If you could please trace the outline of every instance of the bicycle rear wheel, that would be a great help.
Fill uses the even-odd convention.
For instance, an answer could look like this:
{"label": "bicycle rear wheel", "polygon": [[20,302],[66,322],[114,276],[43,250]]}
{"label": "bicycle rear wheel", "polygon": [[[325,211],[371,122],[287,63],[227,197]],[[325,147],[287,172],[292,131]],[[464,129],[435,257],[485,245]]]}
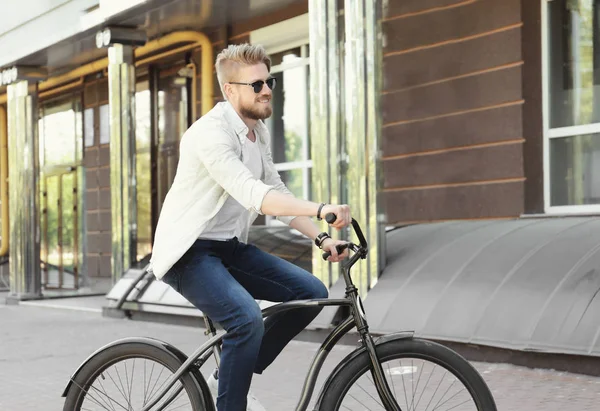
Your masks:
{"label": "bicycle rear wheel", "polygon": [[[418,339],[401,339],[386,342],[377,346],[377,353],[380,360],[390,389],[402,411],[448,411],[496,411],[496,406],[492,395],[484,380],[474,367],[460,355],[445,346],[430,341]],[[352,411],[381,410],[385,409],[377,392],[370,370],[370,361],[367,352],[363,352],[340,369],[324,391],[319,409],[325,411],[348,410]]]}
{"label": "bicycle rear wheel", "polygon": [[[142,343],[123,343],[104,350],[94,357],[81,369],[70,388],[65,400],[64,411],[97,410],[118,410],[139,411],[158,393],[165,383],[182,364],[181,360],[168,351],[157,347]],[[168,392],[164,399],[177,390],[181,391],[164,410],[191,411],[212,411],[215,407],[206,408],[201,391],[195,378],[187,372]]]}

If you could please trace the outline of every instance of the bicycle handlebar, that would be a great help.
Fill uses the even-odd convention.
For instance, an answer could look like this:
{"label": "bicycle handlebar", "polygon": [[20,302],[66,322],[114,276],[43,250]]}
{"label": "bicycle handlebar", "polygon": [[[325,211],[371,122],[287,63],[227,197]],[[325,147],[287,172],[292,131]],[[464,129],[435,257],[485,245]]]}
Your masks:
{"label": "bicycle handlebar", "polygon": [[[368,244],[360,227],[357,221],[353,218],[351,223],[360,243],[360,247],[366,251],[368,248]],[[334,213],[329,213],[324,217],[328,224],[332,224],[336,221],[337,217]],[[338,254],[343,252],[346,248],[350,247],[350,243],[346,244],[337,245],[336,247]],[[332,254],[329,252],[325,252],[322,256],[325,261]]]}

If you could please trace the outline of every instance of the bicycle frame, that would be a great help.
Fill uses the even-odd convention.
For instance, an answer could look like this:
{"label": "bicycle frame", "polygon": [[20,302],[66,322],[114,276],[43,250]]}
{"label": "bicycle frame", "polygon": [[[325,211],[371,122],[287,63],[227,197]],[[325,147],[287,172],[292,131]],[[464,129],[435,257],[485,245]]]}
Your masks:
{"label": "bicycle frame", "polygon": [[[262,310],[263,318],[274,314],[292,309],[298,309],[317,306],[347,306],[351,308],[351,315],[344,321],[333,329],[324,341],[314,357],[306,376],[300,398],[296,407],[296,411],[306,411],[314,390],[319,373],[324,362],[331,350],[347,332],[356,326],[363,345],[368,353],[371,360],[371,372],[379,395],[386,410],[397,411],[402,411],[393,397],[377,355],[373,339],[368,330],[368,326],[362,302],[357,289],[352,282],[350,271],[353,265],[360,259],[366,257],[368,251],[366,242],[356,221],[352,219],[352,224],[360,240],[361,246],[350,244],[349,248],[353,250],[354,254],[343,268],[343,277],[346,283],[346,297],[342,299],[323,299],[299,300],[278,304]],[[162,410],[181,390],[177,390],[167,398],[162,398],[172,388],[182,375],[189,371],[190,367],[200,367],[214,353],[218,361],[218,348],[225,333],[218,334],[208,319],[207,333],[212,334],[211,338],[194,352],[166,382],[153,401],[149,402],[141,411],[150,411],[155,405],[160,404],[156,410]]]}

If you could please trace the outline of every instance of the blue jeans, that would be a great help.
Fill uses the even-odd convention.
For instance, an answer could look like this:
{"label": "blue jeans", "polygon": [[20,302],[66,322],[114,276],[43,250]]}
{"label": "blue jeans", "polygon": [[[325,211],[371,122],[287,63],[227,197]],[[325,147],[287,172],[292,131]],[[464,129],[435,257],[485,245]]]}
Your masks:
{"label": "blue jeans", "polygon": [[226,241],[198,240],[162,279],[214,321],[220,324],[227,332],[224,336],[219,370],[217,411],[246,411],[248,393],[253,372],[259,374],[268,367],[287,344],[319,314],[321,307],[314,307],[291,310],[268,317],[263,321],[261,311],[255,299],[282,302],[301,299],[327,298],[328,291],[321,281],[306,271],[291,263],[262,251],[254,246],[239,242],[237,238]]}

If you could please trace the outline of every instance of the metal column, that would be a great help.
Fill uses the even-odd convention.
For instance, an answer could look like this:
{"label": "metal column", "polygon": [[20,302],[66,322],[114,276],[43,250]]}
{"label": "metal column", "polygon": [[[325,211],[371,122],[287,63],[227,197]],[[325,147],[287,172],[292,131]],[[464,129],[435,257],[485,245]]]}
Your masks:
{"label": "metal column", "polygon": [[373,0],[344,0],[345,31],[344,90],[345,112],[345,145],[348,156],[347,186],[348,202],[352,207],[355,218],[363,226],[370,250],[368,260],[359,262],[355,267],[355,279],[360,291],[364,294],[376,283],[381,270],[385,263],[385,237],[384,216],[379,198],[382,190],[380,141],[381,135],[379,101],[381,93],[381,45],[380,14],[381,2]]}
{"label": "metal column", "polygon": [[10,293],[6,302],[16,302],[20,300],[41,298],[40,242],[39,217],[39,169],[38,136],[37,93],[36,84],[23,80],[7,86],[9,169],[10,195],[9,203],[10,213]]}
{"label": "metal column", "polygon": [[109,101],[110,113],[110,170],[111,192],[112,244],[112,281],[114,285],[135,260],[136,254],[136,215],[135,130],[135,72],[133,46],[114,44],[108,48]]}
{"label": "metal column", "polygon": [[[338,0],[313,0],[309,2],[310,33],[310,67],[311,75],[310,92],[311,156],[313,161],[312,176],[314,201],[336,204],[344,203],[343,186],[344,174],[343,160],[345,156],[342,151],[340,133],[340,111],[341,103],[340,74],[340,53],[338,45]],[[332,265],[322,260],[322,250],[313,248],[313,272],[329,287],[337,281],[340,271],[340,265]],[[323,222],[323,230],[329,232],[333,239],[345,239],[345,232],[339,232],[326,227]]]}
{"label": "metal column", "polygon": [[[324,1],[318,0],[311,0],[309,4],[310,56],[310,108],[311,157],[313,161],[312,174],[313,197],[316,202],[332,203],[332,199],[330,198],[329,145],[328,127],[329,121],[327,84],[328,80],[327,55],[328,48],[327,39],[327,9]],[[328,287],[332,286],[330,263],[322,261],[322,251],[314,246],[312,257],[312,272]],[[330,231],[323,222],[323,231]]]}
{"label": "metal column", "polygon": [[381,25],[382,14],[382,1],[365,1],[365,29],[366,87],[367,101],[365,114],[367,118],[366,127],[367,145],[365,154],[367,158],[368,213],[369,227],[367,240],[370,245],[370,254],[369,263],[370,277],[369,288],[373,287],[377,281],[386,264],[386,233],[385,229],[386,217],[382,199],[383,195],[384,181],[383,176],[381,140],[382,132],[382,120],[380,98],[383,87],[383,58],[382,53],[383,37]]}

